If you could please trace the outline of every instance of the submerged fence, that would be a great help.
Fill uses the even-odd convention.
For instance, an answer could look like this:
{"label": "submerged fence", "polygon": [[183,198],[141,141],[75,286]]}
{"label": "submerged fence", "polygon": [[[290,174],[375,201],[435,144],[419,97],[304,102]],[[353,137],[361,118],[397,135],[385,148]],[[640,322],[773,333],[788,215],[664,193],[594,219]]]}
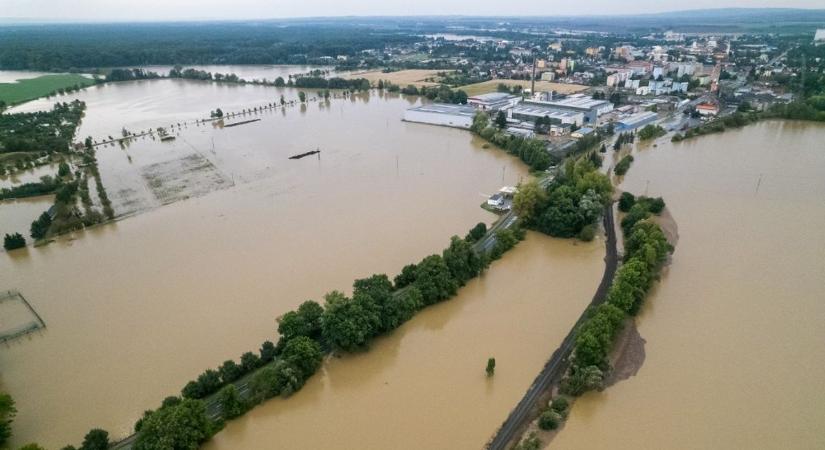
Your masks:
{"label": "submerged fence", "polygon": [[12,290],[0,292],[0,343],[6,342],[46,327],[45,323],[38,313],[34,309],[20,292]]}

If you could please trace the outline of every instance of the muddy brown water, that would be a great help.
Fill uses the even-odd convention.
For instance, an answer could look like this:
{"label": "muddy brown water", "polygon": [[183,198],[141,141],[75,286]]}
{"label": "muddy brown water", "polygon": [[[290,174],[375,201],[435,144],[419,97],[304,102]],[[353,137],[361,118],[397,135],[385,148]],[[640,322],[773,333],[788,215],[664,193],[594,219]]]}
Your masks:
{"label": "muddy brown water", "polygon": [[626,449],[775,448],[825,449],[825,385],[822,374],[825,369],[825,233],[825,125],[774,121],[674,144],[661,141],[656,149],[650,146],[638,151],[621,189],[664,197],[679,227],[679,240],[672,264],[637,319],[639,332],[645,341],[646,360],[637,375],[600,393],[589,393],[576,403],[567,424],[549,446],[560,449]]}
{"label": "muddy brown water", "polygon": [[[126,435],[144,410],[155,406],[203,371],[275,337],[275,318],[307,299],[318,299],[330,289],[348,290],[353,279],[381,272],[395,274],[405,265],[444,248],[452,234],[463,234],[478,221],[490,223],[496,218],[478,207],[487,195],[526,176],[524,165],[499,151],[485,148],[466,131],[401,122],[402,112],[416,101],[372,93],[255,115],[259,122],[220,130],[210,125],[184,127],[171,143],[142,138],[128,144],[97,148],[101,177],[118,214],[129,216],[115,223],[59,239],[50,245],[0,255],[0,289],[19,289],[47,323],[47,329],[0,347],[0,388],[14,395],[19,412],[14,424],[14,446],[35,440],[51,449],[79,441],[91,427],[104,427],[116,437]],[[334,359],[294,399],[272,401],[231,426],[216,439],[216,446],[240,448],[267,444],[248,433],[266,433],[273,415],[295,427],[290,437],[280,428],[284,441],[298,444],[302,435],[327,448],[344,439],[354,442],[368,435],[375,444],[388,440],[412,447],[419,441],[480,447],[519,399],[550,352],[591,297],[602,271],[603,245],[598,242],[582,246],[533,235],[480,280],[472,283],[456,300],[423,313],[366,354]],[[132,129],[197,118],[216,107],[229,110],[297,96],[296,90],[165,80],[107,85],[76,93],[89,107],[79,135],[118,134],[122,126]],[[393,405],[393,415],[377,409],[347,418],[356,403],[369,410],[369,399]],[[492,381],[483,376],[488,356],[497,356],[500,368]],[[331,429],[333,418],[347,437],[317,433],[319,422]],[[320,147],[322,156],[290,161],[287,156]],[[436,427],[411,426],[419,421]]]}

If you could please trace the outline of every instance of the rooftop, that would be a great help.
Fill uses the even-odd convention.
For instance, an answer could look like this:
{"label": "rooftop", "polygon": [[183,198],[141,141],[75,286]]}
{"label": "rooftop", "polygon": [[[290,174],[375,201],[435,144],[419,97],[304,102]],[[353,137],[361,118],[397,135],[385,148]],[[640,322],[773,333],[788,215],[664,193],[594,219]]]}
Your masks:
{"label": "rooftop", "polygon": [[408,109],[414,111],[443,114],[458,115],[473,117],[476,111],[472,106],[434,103]]}
{"label": "rooftop", "polygon": [[487,102],[494,102],[501,101],[516,97],[512,94],[501,92],[492,92],[494,93],[489,93],[477,95],[468,98],[472,100]]}

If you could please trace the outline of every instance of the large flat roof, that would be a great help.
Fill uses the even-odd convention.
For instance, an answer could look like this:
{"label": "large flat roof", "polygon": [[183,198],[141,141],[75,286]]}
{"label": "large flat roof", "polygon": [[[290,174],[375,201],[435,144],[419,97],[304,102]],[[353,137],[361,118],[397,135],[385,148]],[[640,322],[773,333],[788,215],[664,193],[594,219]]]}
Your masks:
{"label": "large flat roof", "polygon": [[561,118],[566,117],[570,118],[575,117],[581,114],[580,112],[566,111],[560,111],[551,106],[539,105],[524,102],[517,105],[511,109],[512,113],[517,114],[522,114],[542,116],[547,116],[551,118]]}
{"label": "large flat roof", "polygon": [[500,92],[492,92],[494,93],[489,93],[477,95],[468,98],[477,101],[494,102],[506,100],[512,98],[516,98],[517,96],[508,93]]}
{"label": "large flat roof", "polygon": [[408,109],[411,111],[416,111],[432,113],[468,116],[473,117],[477,111],[473,107],[464,105],[445,104],[439,103],[434,103]]}

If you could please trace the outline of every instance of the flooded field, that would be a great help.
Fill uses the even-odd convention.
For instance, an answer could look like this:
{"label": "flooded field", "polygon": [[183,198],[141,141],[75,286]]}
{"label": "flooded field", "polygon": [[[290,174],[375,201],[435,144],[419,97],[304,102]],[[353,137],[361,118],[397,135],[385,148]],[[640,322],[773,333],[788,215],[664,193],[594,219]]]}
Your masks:
{"label": "flooded field", "polygon": [[[477,207],[484,196],[527,175],[520,162],[496,150],[486,150],[465,131],[400,122],[404,110],[415,102],[372,93],[247,116],[261,121],[231,128],[209,125],[183,127],[171,143],[139,139],[127,145],[97,148],[101,176],[117,213],[131,218],[0,257],[0,289],[19,289],[46,322],[48,328],[0,347],[0,389],[11,393],[17,401],[14,446],[35,440],[50,448],[78,442],[90,427],[103,427],[116,436],[127,435],[143,410],[154,407],[201,372],[275,337],[275,318],[308,298],[318,299],[331,289],[347,290],[355,278],[382,272],[395,274],[406,264],[443,249],[452,234],[463,234],[478,221],[492,222],[494,216]],[[589,299],[601,273],[602,244],[576,246],[533,237],[513,255],[532,255],[538,266],[513,256],[465,292],[461,299],[423,314],[395,335],[376,344],[376,352],[337,360],[292,401],[274,401],[249,417],[256,422],[293,401],[305,419],[312,398],[325,391],[325,406],[346,405],[330,398],[331,379],[344,396],[375,396],[375,385],[357,381],[374,368],[377,380],[392,373],[393,382],[433,385],[412,369],[423,356],[462,365],[460,375],[422,365],[450,382],[431,387],[434,409],[445,398],[472,400],[460,406],[471,429],[454,434],[480,445],[504,418],[548,355],[548,343],[562,335]],[[152,127],[204,116],[213,107],[242,109],[297,95],[295,90],[169,80],[102,85],[73,95],[89,105],[80,135],[118,134],[121,128]],[[482,367],[492,351],[501,359],[501,375],[489,386]],[[467,335],[484,344],[461,352],[464,359],[446,358]],[[322,155],[294,161],[287,156],[318,148]],[[440,331],[459,318],[454,338],[442,338]],[[420,419],[422,412],[406,407],[407,424]],[[221,435],[221,440],[242,439],[236,428]],[[366,434],[375,431],[366,423],[351,433]],[[38,101],[21,108],[45,107],[52,101]],[[481,398],[490,410],[472,411]],[[318,414],[346,414],[343,410],[323,409]],[[399,389],[395,402],[413,394]],[[310,419],[304,429],[314,429],[318,423]],[[432,439],[454,439],[441,433]]]}
{"label": "flooded field", "polygon": [[[287,80],[290,75],[303,74],[315,70],[334,71],[334,67],[330,66],[288,65],[182,65],[183,68],[191,68],[212,73],[229,74],[233,73],[239,77],[247,81],[258,80],[265,80],[274,82],[276,78],[281,77]],[[167,65],[165,66],[158,65],[156,66],[141,66],[144,70],[157,72],[162,75],[166,75],[174,66]]]}
{"label": "flooded field", "polygon": [[20,233],[29,241],[29,232],[31,223],[52,206],[54,202],[54,196],[48,195],[14,200],[6,200],[0,201],[0,238],[7,233]]}
{"label": "flooded field", "polygon": [[[531,233],[525,241],[490,268],[484,276],[471,282],[452,300],[425,310],[390,336],[377,340],[370,352],[333,359],[292,398],[271,400],[230,424],[207,445],[206,449],[269,449],[275,444],[284,448],[435,449],[479,449],[506,417],[591,298],[603,270],[604,241],[578,244]],[[487,357],[496,357],[496,373],[491,379],[486,376],[484,369]]]}
{"label": "flooded field", "polygon": [[825,126],[790,122],[768,122],[676,144],[665,143],[639,151],[622,187],[627,191],[665,197],[679,228],[679,240],[672,263],[637,319],[640,334],[646,341],[646,359],[637,376],[613,386],[601,393],[589,393],[577,402],[563,431],[553,440],[550,449],[695,449],[699,448],[798,449],[825,449],[825,387],[822,376],[825,366],[825,303],[822,290],[825,277],[825,201]]}

